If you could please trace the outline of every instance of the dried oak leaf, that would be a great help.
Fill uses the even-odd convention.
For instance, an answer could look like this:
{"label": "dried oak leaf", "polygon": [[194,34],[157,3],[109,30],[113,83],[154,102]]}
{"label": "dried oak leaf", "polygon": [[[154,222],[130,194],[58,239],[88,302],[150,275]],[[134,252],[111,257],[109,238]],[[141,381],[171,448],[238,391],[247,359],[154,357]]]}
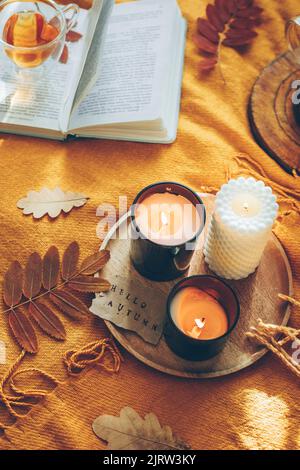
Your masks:
{"label": "dried oak leaf", "polygon": [[194,36],[195,43],[201,52],[205,54],[204,59],[199,63],[200,70],[207,71],[212,70],[219,61],[219,52],[222,45],[229,47],[236,48],[249,44],[257,34],[254,30],[260,20],[262,8],[254,5],[254,0],[215,0],[215,4],[208,4],[206,10],[206,15],[207,19],[201,18],[197,18],[197,32]]}
{"label": "dried oak leaf", "polygon": [[94,432],[99,438],[108,442],[108,450],[182,450],[190,448],[174,435],[169,426],[161,426],[156,415],[152,413],[147,414],[144,419],[140,417],[138,413],[133,409],[129,407],[124,407],[121,411],[119,417],[107,415],[100,416],[94,421],[92,426]]}
{"label": "dried oak leaf", "polygon": [[48,214],[52,218],[56,218],[61,212],[68,213],[75,207],[80,207],[86,204],[88,198],[85,195],[68,191],[66,193],[58,187],[52,190],[44,187],[41,191],[29,191],[26,197],[21,199],[17,203],[17,207],[23,210],[24,215],[32,214],[34,218],[38,219]]}

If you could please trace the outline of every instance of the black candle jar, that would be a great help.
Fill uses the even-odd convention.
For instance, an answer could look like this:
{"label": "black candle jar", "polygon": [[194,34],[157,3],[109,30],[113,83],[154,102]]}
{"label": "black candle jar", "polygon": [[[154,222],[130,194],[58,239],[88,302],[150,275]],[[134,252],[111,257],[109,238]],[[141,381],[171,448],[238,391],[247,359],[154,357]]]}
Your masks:
{"label": "black candle jar", "polygon": [[[172,182],[161,182],[149,186],[143,189],[136,197],[131,208],[131,246],[130,253],[133,264],[139,273],[148,278],[155,281],[170,281],[182,275],[187,272],[198,238],[202,232],[205,225],[206,217],[206,211],[202,200],[194,191],[183,185]],[[189,240],[179,242],[175,245],[169,245],[157,242],[147,238],[141,231],[136,222],[135,210],[138,204],[141,204],[147,197],[161,193],[167,193],[182,196],[195,206],[200,219],[200,225],[198,229]]]}
{"label": "black candle jar", "polygon": [[[218,277],[206,275],[196,275],[184,279],[178,282],[170,292],[167,303],[167,318],[164,333],[165,339],[168,345],[173,352],[184,359],[196,361],[207,360],[218,354],[223,348],[230,335],[235,328],[238,322],[240,314],[240,310],[239,301],[236,294],[230,286]],[[173,300],[178,292],[182,289],[188,287],[195,287],[205,292],[218,301],[225,311],[228,319],[228,329],[226,333],[219,337],[211,339],[197,339],[190,336],[183,332],[176,324],[171,312],[171,308]]]}

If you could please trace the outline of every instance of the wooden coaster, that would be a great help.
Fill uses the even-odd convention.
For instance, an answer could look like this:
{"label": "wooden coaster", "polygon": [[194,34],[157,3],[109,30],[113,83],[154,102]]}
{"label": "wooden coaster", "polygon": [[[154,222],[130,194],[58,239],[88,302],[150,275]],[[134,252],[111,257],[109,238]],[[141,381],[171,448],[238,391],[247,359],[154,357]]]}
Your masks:
{"label": "wooden coaster", "polygon": [[[222,376],[238,371],[254,363],[268,351],[252,343],[245,335],[252,325],[256,325],[259,318],[268,323],[287,325],[290,314],[290,309],[288,304],[279,300],[278,293],[292,296],[292,275],[289,263],[281,244],[273,234],[271,239],[264,253],[262,261],[257,271],[246,280],[228,282],[238,293],[241,306],[241,317],[238,325],[222,352],[217,356],[207,361],[192,362],[179,358],[167,347],[163,336],[157,346],[147,343],[136,334],[118,327],[107,321],[106,325],[112,334],[121,345],[138,359],[153,368],[171,375],[189,378],[210,378]],[[121,239],[114,236],[122,227],[126,229],[129,222],[129,212],[114,226],[102,244],[101,249],[108,248],[111,252],[111,259],[101,274],[108,279],[115,274],[136,277],[146,288],[150,287],[162,290],[165,294],[166,298],[171,288],[177,281],[159,283],[145,279],[134,269],[129,258],[130,240]],[[207,224],[193,257],[189,275],[211,273],[203,259],[202,250],[204,240],[212,214],[215,196],[207,195],[200,195],[205,204],[207,213]]]}
{"label": "wooden coaster", "polygon": [[258,142],[284,169],[290,173],[296,170],[300,175],[300,127],[299,122],[295,116],[294,107],[292,101],[292,96],[295,91],[291,86],[294,81],[300,79],[300,64],[297,60],[293,52],[287,52],[279,57],[262,71],[253,88],[249,104],[249,117],[252,129]]}

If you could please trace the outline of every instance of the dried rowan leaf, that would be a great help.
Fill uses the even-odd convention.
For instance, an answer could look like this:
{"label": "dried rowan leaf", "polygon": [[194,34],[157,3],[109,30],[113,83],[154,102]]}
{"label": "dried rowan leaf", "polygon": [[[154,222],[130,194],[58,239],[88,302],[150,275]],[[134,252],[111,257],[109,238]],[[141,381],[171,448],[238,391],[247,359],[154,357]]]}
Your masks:
{"label": "dried rowan leaf", "polygon": [[48,250],[43,259],[43,271],[42,282],[45,289],[48,290],[52,289],[56,285],[58,281],[60,266],[60,262],[58,249],[54,245],[48,249]]}
{"label": "dried rowan leaf", "polygon": [[62,278],[65,280],[69,280],[76,272],[79,259],[79,247],[78,243],[74,241],[67,248],[64,253],[62,261]]}
{"label": "dried rowan leaf", "polygon": [[64,45],[62,53],[60,59],[59,58],[60,63],[65,64],[68,62],[69,55],[68,46],[66,45]]}
{"label": "dried rowan leaf", "polygon": [[211,25],[215,27],[215,28],[218,32],[222,32],[224,29],[225,24],[224,23],[220,18],[218,14],[217,10],[215,6],[211,4],[208,4],[206,9],[206,13],[208,21],[212,24]]}
{"label": "dried rowan leaf", "polygon": [[32,214],[34,218],[40,219],[47,214],[52,218],[56,218],[61,212],[68,213],[75,207],[80,207],[87,203],[87,197],[80,193],[76,193],[68,191],[64,192],[58,187],[52,190],[44,187],[41,191],[29,191],[26,197],[19,200],[17,204],[17,208],[23,209],[23,214],[27,215]]}
{"label": "dried rowan leaf", "polygon": [[144,419],[140,417],[138,413],[133,409],[129,407],[124,407],[121,411],[119,417],[107,415],[100,416],[94,421],[92,426],[95,434],[101,439],[107,441],[109,450],[182,450],[190,448],[186,444],[176,437],[169,426],[161,426],[156,415],[152,413],[146,415]]}
{"label": "dried rowan leaf", "polygon": [[35,252],[31,254],[29,258],[25,267],[24,276],[23,295],[29,299],[39,294],[42,284],[42,260],[39,254]]}
{"label": "dried rowan leaf", "polygon": [[205,37],[210,41],[214,43],[218,43],[219,41],[219,35],[217,31],[214,28],[206,19],[198,18],[197,23],[197,29],[199,34]]}
{"label": "dried rowan leaf", "polygon": [[35,301],[30,303],[29,308],[29,313],[32,317],[38,324],[43,331],[52,337],[59,340],[66,340],[66,334],[64,326],[60,319],[56,314],[52,312],[48,306],[44,304],[39,301]]}
{"label": "dried rowan leaf", "polygon": [[236,30],[232,29],[234,30],[229,30],[226,34],[226,38],[231,39],[243,39],[247,40],[248,39],[252,39],[257,36],[257,33],[255,31],[247,30],[242,30],[244,31],[238,30]]}
{"label": "dried rowan leaf", "polygon": [[263,9],[254,5],[254,0],[215,0],[215,4],[208,4],[206,10],[207,20],[201,17],[197,21],[197,28],[198,34],[193,38],[200,51],[214,56],[205,57],[199,66],[200,70],[207,71],[211,70],[218,62],[220,56],[219,51],[221,45],[236,48],[249,44],[257,34],[253,29],[259,22]]}
{"label": "dried rowan leaf", "polygon": [[79,41],[82,37],[82,34],[73,30],[70,30],[66,35],[66,41],[71,42],[75,42]]}
{"label": "dried rowan leaf", "polygon": [[218,15],[223,23],[224,24],[226,24],[230,17],[231,16],[226,7],[227,0],[215,0],[215,4],[218,14]]}
{"label": "dried rowan leaf", "polygon": [[258,7],[249,7],[251,8],[247,8],[240,10],[237,11],[236,16],[240,18],[255,18],[259,16],[262,12],[263,11],[262,8]]}
{"label": "dried rowan leaf", "polygon": [[78,276],[72,280],[67,284],[71,289],[82,292],[91,293],[96,293],[105,292],[110,289],[111,285],[107,280],[95,277],[83,276]]}
{"label": "dried rowan leaf", "polygon": [[218,61],[218,58],[215,56],[214,56],[210,58],[205,58],[201,61],[199,65],[200,69],[200,70],[207,71],[211,70],[214,68]]}
{"label": "dried rowan leaf", "polygon": [[109,250],[102,250],[92,255],[85,258],[81,265],[80,269],[80,273],[86,275],[92,275],[100,271],[106,265],[110,258],[110,254]]}
{"label": "dried rowan leaf", "polygon": [[199,35],[200,34],[195,34],[194,36],[194,40],[199,49],[202,51],[215,54],[217,53],[217,45],[214,43],[213,43],[203,36]]}
{"label": "dried rowan leaf", "polygon": [[233,20],[231,24],[230,23],[230,28],[233,29],[245,30],[246,29],[250,30],[254,27],[256,26],[256,22],[257,21],[246,18],[240,18]]}
{"label": "dried rowan leaf", "polygon": [[81,319],[85,315],[89,313],[87,306],[79,299],[72,294],[68,292],[61,290],[56,290],[50,294],[50,299],[60,310],[71,318],[76,320]]}
{"label": "dried rowan leaf", "polygon": [[235,0],[227,0],[227,2],[225,2],[224,7],[230,15],[236,14],[235,13],[237,9],[237,4]]}
{"label": "dried rowan leaf", "polygon": [[238,47],[247,45],[251,42],[252,38],[245,38],[241,37],[239,38],[232,38],[224,39],[222,43],[224,46],[231,47]]}
{"label": "dried rowan leaf", "polygon": [[31,322],[25,314],[19,310],[17,311],[13,310],[8,313],[8,322],[14,336],[21,347],[26,351],[32,354],[37,353],[38,349],[38,342],[36,334]]}
{"label": "dried rowan leaf", "polygon": [[4,277],[3,292],[3,296],[5,304],[9,307],[12,307],[16,305],[20,302],[22,296],[23,278],[23,269],[18,261],[13,261],[10,266]]}

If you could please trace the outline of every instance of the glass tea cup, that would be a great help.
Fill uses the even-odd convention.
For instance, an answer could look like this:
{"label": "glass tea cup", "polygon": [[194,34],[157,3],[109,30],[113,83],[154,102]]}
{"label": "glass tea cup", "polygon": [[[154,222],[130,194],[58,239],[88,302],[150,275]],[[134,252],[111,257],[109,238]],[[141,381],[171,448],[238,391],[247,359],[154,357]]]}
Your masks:
{"label": "glass tea cup", "polygon": [[290,49],[294,51],[299,52],[300,44],[300,16],[297,16],[287,21],[286,26],[286,36]]}
{"label": "glass tea cup", "polygon": [[60,8],[53,0],[38,0],[33,2],[24,0],[5,0],[0,2],[0,42],[3,51],[6,55],[15,65],[17,70],[28,71],[44,71],[51,68],[51,66],[57,63],[62,53],[67,32],[74,27],[79,10],[78,5],[72,4]]}

